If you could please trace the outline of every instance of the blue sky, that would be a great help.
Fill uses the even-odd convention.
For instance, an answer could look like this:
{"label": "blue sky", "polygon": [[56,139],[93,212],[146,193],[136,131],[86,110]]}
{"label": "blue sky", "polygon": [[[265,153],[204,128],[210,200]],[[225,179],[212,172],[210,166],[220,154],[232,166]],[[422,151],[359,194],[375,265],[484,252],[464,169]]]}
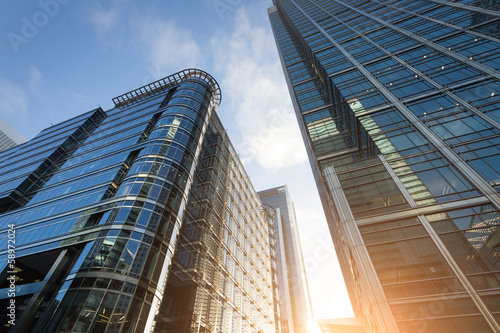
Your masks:
{"label": "blue sky", "polygon": [[200,68],[212,74],[222,88],[222,103],[218,112],[240,157],[243,161],[256,190],[287,184],[295,203],[314,311],[316,318],[347,317],[352,314],[335,255],[286,86],[267,15],[267,8],[271,6],[271,0],[130,1],[126,0],[92,1],[60,0],[0,0],[0,116],[27,138],[31,138],[45,128],[99,106],[106,110],[112,107],[112,98],[145,84],[186,68]]}

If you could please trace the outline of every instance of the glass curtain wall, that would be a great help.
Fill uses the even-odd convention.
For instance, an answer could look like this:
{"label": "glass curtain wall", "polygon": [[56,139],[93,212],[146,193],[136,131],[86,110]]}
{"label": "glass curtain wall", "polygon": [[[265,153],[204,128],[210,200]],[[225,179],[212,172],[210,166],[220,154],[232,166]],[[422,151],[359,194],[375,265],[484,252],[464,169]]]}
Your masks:
{"label": "glass curtain wall", "polygon": [[500,290],[497,260],[499,255],[496,238],[500,205],[500,110],[500,75],[499,4],[494,1],[462,1],[420,0],[416,1],[276,0],[268,12],[297,117],[355,313],[363,319],[368,332],[500,332]]}
{"label": "glass curtain wall", "polygon": [[[105,112],[100,108],[48,128],[28,142],[0,153],[0,317],[5,324],[8,319],[6,311],[9,300],[7,275],[15,274],[16,325],[8,328],[13,332],[148,332],[162,329],[164,315],[181,302],[193,303],[182,318],[199,332],[248,331],[274,332],[274,321],[269,234],[266,220],[260,210],[260,203],[215,113],[221,98],[220,90],[215,80],[206,72],[190,68],[117,97],[113,100],[115,107]],[[181,286],[170,281],[177,277],[183,278],[194,274],[200,290],[187,300],[170,296],[183,293]],[[8,236],[9,230],[15,230],[16,252],[15,265],[9,265]],[[224,236],[230,229],[232,243],[225,243]],[[196,245],[190,240],[196,233],[201,237]],[[235,319],[230,329],[226,329],[228,318]]]}

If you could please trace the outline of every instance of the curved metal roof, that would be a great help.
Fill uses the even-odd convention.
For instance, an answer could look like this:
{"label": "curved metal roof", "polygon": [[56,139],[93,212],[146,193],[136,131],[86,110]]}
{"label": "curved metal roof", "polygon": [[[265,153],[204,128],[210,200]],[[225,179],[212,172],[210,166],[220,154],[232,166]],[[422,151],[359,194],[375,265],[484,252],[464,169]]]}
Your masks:
{"label": "curved metal roof", "polygon": [[215,110],[219,107],[221,100],[221,90],[216,80],[211,75],[204,71],[192,68],[183,70],[171,75],[138,88],[112,99],[116,107],[122,107],[134,102],[138,101],[170,88],[192,78],[199,78],[205,80],[211,87],[213,91],[211,105]]}

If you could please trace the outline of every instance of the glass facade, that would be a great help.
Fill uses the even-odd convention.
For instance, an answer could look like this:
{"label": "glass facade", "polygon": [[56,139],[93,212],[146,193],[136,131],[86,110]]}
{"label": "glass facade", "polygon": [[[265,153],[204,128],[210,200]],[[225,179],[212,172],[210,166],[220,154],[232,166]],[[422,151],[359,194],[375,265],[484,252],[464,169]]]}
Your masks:
{"label": "glass facade", "polygon": [[294,206],[286,185],[258,192],[261,202],[274,208],[277,216],[274,222],[274,229],[277,230],[276,235],[276,256],[279,274],[280,298],[282,302],[282,309],[281,313],[283,332],[307,333],[313,320],[311,305],[300,240]]}
{"label": "glass facade", "polygon": [[[7,275],[14,269],[16,278],[16,326],[10,327],[13,332],[233,332],[275,332],[275,317],[269,223],[261,204],[215,112],[220,102],[220,90],[215,80],[203,71],[193,69],[182,71],[113,99],[115,107],[105,112],[100,108],[46,129],[30,141],[0,154],[0,254],[1,274],[0,298],[2,323],[7,322],[5,310],[12,297],[8,295]],[[15,268],[9,267],[8,232],[15,229]]]}
{"label": "glass facade", "polygon": [[499,37],[500,5],[497,1],[457,1],[433,0],[390,1],[314,0],[276,0],[268,12],[297,117],[355,313],[362,318],[368,332],[500,332],[500,274],[497,266],[500,253],[497,231],[500,220],[500,41]]}

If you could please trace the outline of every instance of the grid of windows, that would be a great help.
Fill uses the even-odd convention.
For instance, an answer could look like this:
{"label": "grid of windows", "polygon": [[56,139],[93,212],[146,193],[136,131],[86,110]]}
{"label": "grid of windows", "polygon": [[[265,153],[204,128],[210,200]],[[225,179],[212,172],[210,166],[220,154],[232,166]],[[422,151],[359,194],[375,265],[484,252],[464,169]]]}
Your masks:
{"label": "grid of windows", "polygon": [[[253,330],[269,333],[276,333],[268,222],[260,209],[261,204],[215,112],[220,100],[220,92],[216,82],[206,73],[196,70],[187,70],[117,98],[116,107],[105,112],[100,108],[44,130],[32,140],[0,154],[0,276],[8,272],[7,233],[11,224],[16,226],[16,284],[24,287],[15,295],[18,308],[16,326],[20,331],[53,332],[118,332],[161,331],[165,322],[175,326],[177,310],[182,309],[179,332],[186,332],[185,327],[196,327],[213,332],[246,332]],[[200,285],[186,297],[174,280],[180,277],[185,283],[195,267],[196,273],[193,282]],[[7,304],[6,284],[0,284],[0,304]],[[209,200],[211,209],[200,209]],[[196,246],[190,239],[200,236]],[[0,318],[6,318],[2,309]],[[224,161],[224,166],[214,161]]]}
{"label": "grid of windows", "polygon": [[[498,299],[500,292],[495,280],[496,225],[486,225],[466,231],[449,229],[444,235],[422,212],[428,208],[444,218],[451,212],[444,207],[471,206],[470,200],[490,202],[492,210],[500,209],[500,165],[498,146],[500,135],[498,92],[500,47],[498,38],[500,18],[496,2],[478,1],[409,1],[386,2],[375,0],[275,0],[269,15],[289,86],[297,106],[296,114],[308,147],[312,147],[311,163],[335,243],[343,249],[338,254],[355,312],[363,318],[368,331],[433,332],[463,332],[473,326],[477,332],[500,332],[497,310],[478,286],[482,283],[491,283],[491,291]],[[466,263],[475,267],[474,261],[481,262],[482,271],[469,272]],[[443,308],[441,312],[420,314],[435,306]],[[427,301],[426,297],[442,297],[445,301]],[[419,217],[409,220],[401,218],[407,215]],[[453,285],[447,289],[441,288],[446,282]],[[379,314],[372,313],[372,307],[378,307]],[[489,256],[480,255],[482,248]]]}

